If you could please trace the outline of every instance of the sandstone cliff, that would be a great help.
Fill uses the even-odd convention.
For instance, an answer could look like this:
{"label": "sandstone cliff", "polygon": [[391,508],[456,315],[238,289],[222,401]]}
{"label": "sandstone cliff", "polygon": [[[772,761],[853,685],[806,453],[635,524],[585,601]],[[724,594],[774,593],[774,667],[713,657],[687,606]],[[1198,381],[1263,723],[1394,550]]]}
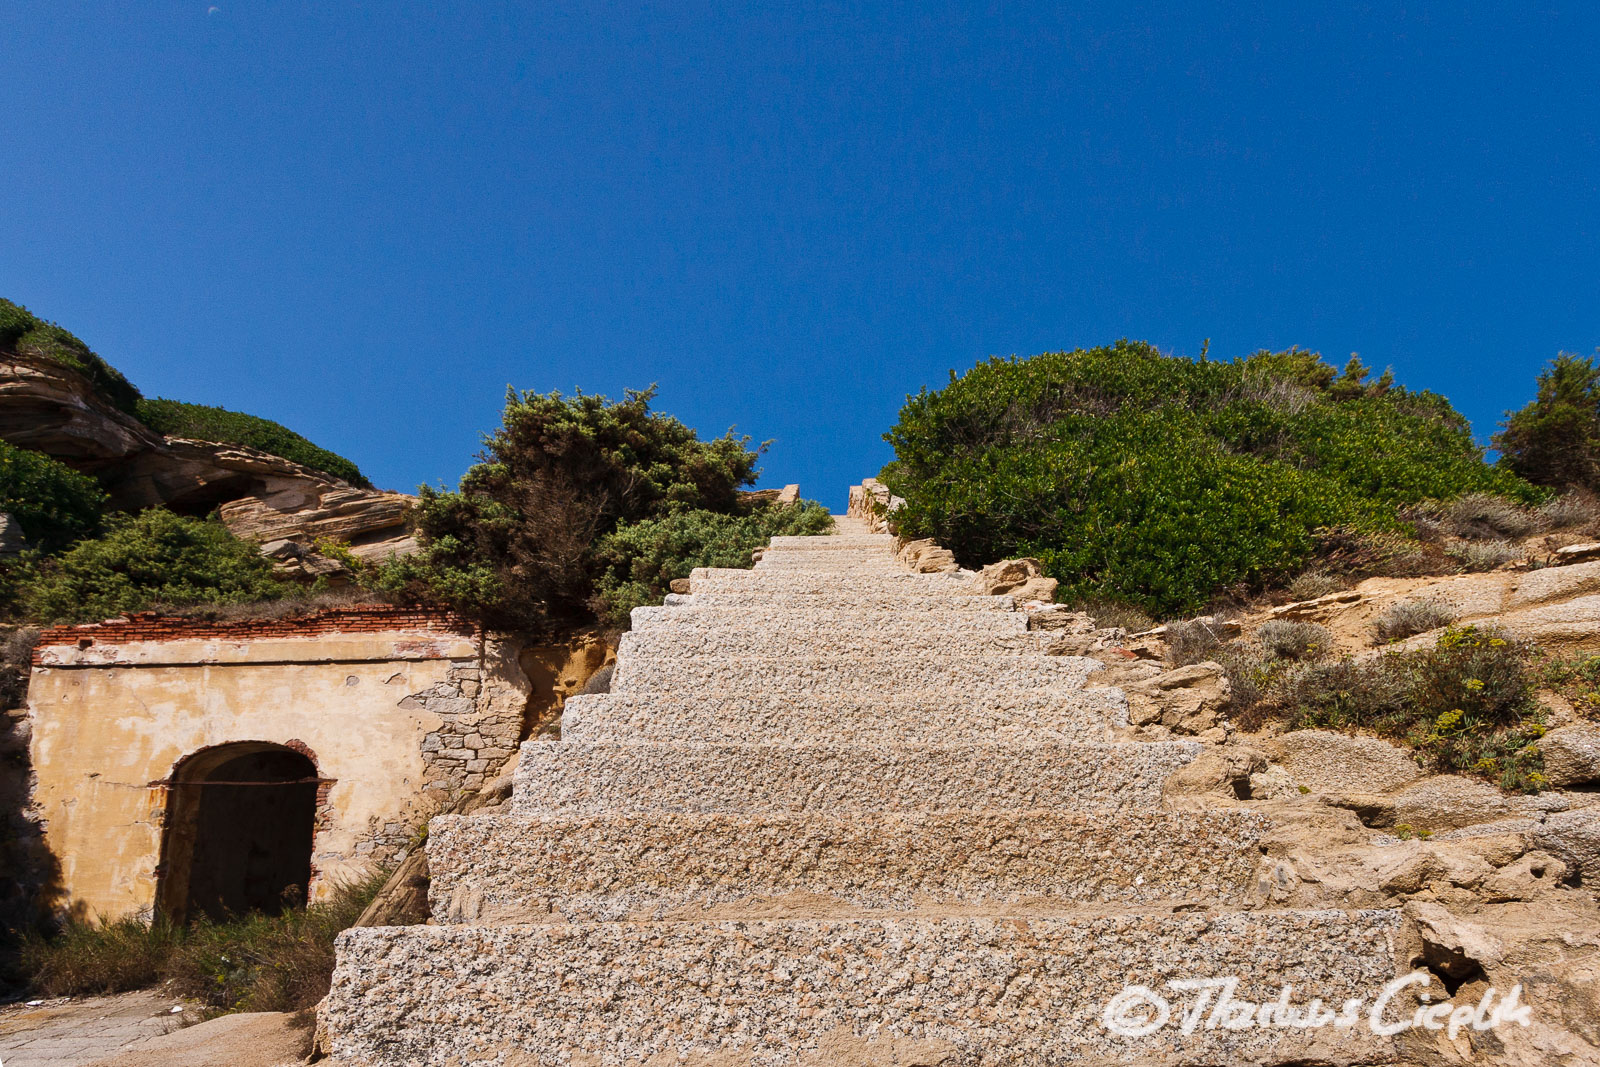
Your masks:
{"label": "sandstone cliff", "polygon": [[413,499],[405,494],[357,488],[336,478],[266,452],[242,446],[162,436],[100,397],[86,377],[58,364],[13,353],[0,353],[0,439],[46,454],[99,479],[116,507],[130,510],[159,505],[187,514],[208,514],[215,509],[234,534],[262,544],[290,569],[300,568],[316,538],[330,538],[349,543],[358,557],[375,558],[414,550],[407,519]]}

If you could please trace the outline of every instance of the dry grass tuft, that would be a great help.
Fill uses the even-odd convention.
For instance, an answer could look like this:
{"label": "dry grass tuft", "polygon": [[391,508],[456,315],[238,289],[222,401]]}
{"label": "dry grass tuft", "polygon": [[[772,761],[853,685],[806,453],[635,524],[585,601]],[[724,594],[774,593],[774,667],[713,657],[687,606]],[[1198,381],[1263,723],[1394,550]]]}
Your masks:
{"label": "dry grass tuft", "polygon": [[1372,624],[1374,643],[1380,645],[1387,644],[1449,625],[1457,619],[1457,611],[1453,606],[1441,600],[1429,598],[1398,603],[1387,609]]}

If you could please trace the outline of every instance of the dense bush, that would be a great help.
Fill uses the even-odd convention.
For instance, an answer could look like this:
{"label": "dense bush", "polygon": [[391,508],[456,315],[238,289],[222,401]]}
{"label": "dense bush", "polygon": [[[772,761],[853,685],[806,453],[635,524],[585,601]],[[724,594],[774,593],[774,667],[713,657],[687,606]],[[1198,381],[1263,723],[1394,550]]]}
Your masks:
{"label": "dense bush", "polygon": [[140,393],[123,375],[91,350],[85,343],[61,327],[38,318],[25,308],[0,297],[0,349],[57,363],[85,375],[100,393],[116,407],[130,414],[135,414]]}
{"label": "dense bush", "polygon": [[279,598],[295,588],[274,578],[272,567],[253,545],[238,538],[219,523],[178,516],[159,508],[113,519],[103,536],[81,541],[59,557],[42,562],[37,573],[23,584],[18,594],[27,618],[41,622],[93,621],[161,605],[244,603]]}
{"label": "dense bush", "polygon": [[588,613],[598,567],[593,555],[595,543],[621,525],[689,511],[742,512],[738,489],[754,482],[760,451],[732,433],[705,442],[678,419],[649,410],[654,390],[631,391],[614,404],[599,396],[510,392],[500,428],[488,438],[480,462],[467,472],[455,493],[423,488],[419,508],[419,532],[425,552],[387,567],[380,584],[385,588],[445,600],[495,626],[537,631]]}
{"label": "dense bush", "polygon": [[1405,743],[1434,771],[1463,772],[1497,780],[1504,789],[1535,791],[1544,784],[1536,741],[1544,734],[1542,714],[1533,697],[1533,676],[1528,667],[1529,649],[1505,634],[1492,628],[1465,626],[1448,628],[1434,647],[1358,662],[1347,660],[1304,666],[1280,677],[1275,701],[1287,712],[1292,728],[1362,729]]}
{"label": "dense bush", "polygon": [[1103,595],[1171,615],[1196,609],[1221,590],[1288,580],[1318,554],[1320,529],[1342,526],[1358,532],[1399,530],[1398,505],[1483,491],[1531,503],[1541,496],[1531,485],[1486,463],[1464,419],[1436,394],[1407,392],[1386,377],[1368,384],[1366,370],[1353,360],[1342,376],[1308,352],[1261,353],[1231,363],[1166,357],[1146,344],[1123,341],[1105,348],[986,361],[938,391],[911,396],[887,437],[897,456],[884,481],[907,502],[898,519],[904,534],[936,537],[969,566],[1015,556],[1037,556],[1061,583],[1063,599]]}
{"label": "dense bush", "polygon": [[1522,409],[1507,416],[1493,442],[1501,452],[1500,464],[1527,480],[1542,485],[1600,490],[1600,370],[1591,359],[1562,353],[1539,375],[1536,398]]}
{"label": "dense bush", "polygon": [[222,408],[160,398],[139,400],[136,414],[142,422],[163,435],[245,446],[269,453],[331,475],[361,488],[371,488],[371,484],[353,462],[318,446],[301,435],[274,421]]}
{"label": "dense bush", "polygon": [[96,481],[40,453],[0,442],[0,512],[9,513],[20,525],[30,547],[46,552],[55,551],[97,530],[107,498]]}
{"label": "dense bush", "polygon": [[758,508],[748,515],[727,514],[703,510],[679,512],[660,518],[622,524],[596,544],[598,614],[614,624],[625,624],[633,607],[661,602],[672,579],[687,578],[695,567],[749,567],[753,549],[766,543],[772,536],[821,534],[831,528],[832,521],[824,506],[808,500],[796,506],[770,506]]}
{"label": "dense bush", "polygon": [[36,993],[51,996],[107,994],[165,984],[172,995],[195,1000],[214,1012],[288,1012],[310,1009],[328,992],[334,963],[333,942],[337,934],[353,925],[384,883],[386,872],[374,872],[371,876],[337,888],[329,900],[276,915],[254,914],[218,922],[200,920],[185,929],[160,919],[153,923],[131,917],[103,923],[69,922],[51,937],[31,936],[23,947],[23,963]]}

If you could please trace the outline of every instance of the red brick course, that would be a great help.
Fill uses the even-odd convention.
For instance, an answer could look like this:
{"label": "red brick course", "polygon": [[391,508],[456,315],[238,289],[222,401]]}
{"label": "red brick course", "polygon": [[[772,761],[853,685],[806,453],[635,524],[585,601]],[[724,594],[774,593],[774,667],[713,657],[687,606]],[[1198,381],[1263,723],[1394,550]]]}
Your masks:
{"label": "red brick course", "polygon": [[476,639],[479,629],[467,618],[449,611],[375,606],[366,608],[330,609],[289,618],[224,621],[145,613],[99,623],[42,629],[35,644],[33,659],[38,666],[40,649],[48,646],[75,645],[86,648],[96,644],[204,640],[249,640],[279,638],[298,638],[341,633],[417,632],[456,634]]}

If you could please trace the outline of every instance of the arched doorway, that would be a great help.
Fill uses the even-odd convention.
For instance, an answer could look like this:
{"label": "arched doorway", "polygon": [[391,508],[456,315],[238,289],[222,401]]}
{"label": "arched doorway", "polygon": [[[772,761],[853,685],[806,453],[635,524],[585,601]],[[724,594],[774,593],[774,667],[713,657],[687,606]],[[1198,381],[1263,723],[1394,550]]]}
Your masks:
{"label": "arched doorway", "polygon": [[203,914],[215,919],[255,911],[274,913],[306,901],[311,875],[311,859],[320,781],[314,760],[292,748],[264,742],[241,742],[205,749],[180,762],[169,781],[159,896],[162,911],[179,922]]}

